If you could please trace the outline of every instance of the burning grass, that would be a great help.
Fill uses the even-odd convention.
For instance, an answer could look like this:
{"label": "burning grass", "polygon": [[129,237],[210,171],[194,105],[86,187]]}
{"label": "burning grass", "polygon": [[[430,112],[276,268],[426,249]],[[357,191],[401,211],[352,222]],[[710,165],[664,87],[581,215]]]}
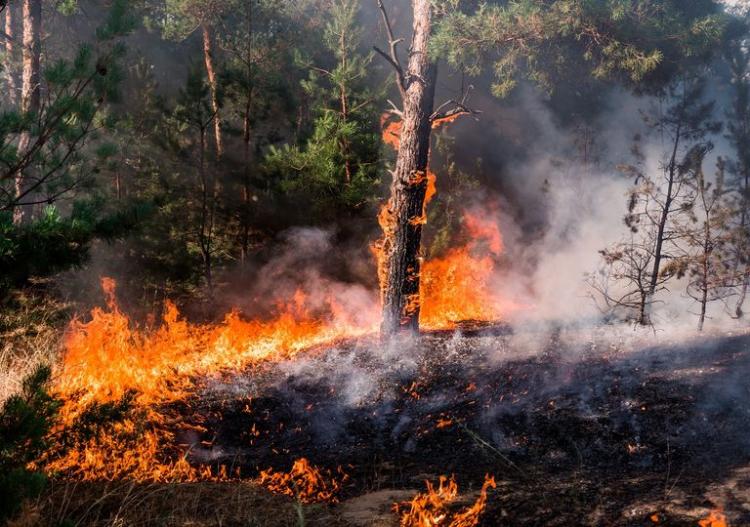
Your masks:
{"label": "burning grass", "polygon": [[[55,483],[90,489],[115,488],[159,489],[155,495],[168,496],[186,480],[213,492],[229,492],[233,485],[266,487],[296,503],[326,502],[328,525],[373,525],[349,520],[342,514],[351,499],[384,489],[412,489],[412,498],[399,498],[398,514],[386,512],[387,524],[426,525],[654,525],[696,526],[703,519],[709,527],[745,525],[748,519],[742,507],[750,487],[750,447],[745,432],[750,424],[745,377],[750,372],[749,339],[743,336],[646,349],[639,342],[627,353],[589,335],[571,340],[555,334],[530,339],[512,335],[503,327],[484,327],[457,338],[450,332],[427,333],[420,342],[406,342],[388,350],[367,339],[345,341],[294,354],[294,360],[249,364],[242,370],[193,377],[186,397],[145,404],[135,396],[126,420],[119,420],[70,450],[63,464],[51,465],[64,477]],[[479,495],[459,497],[455,482],[480,482],[487,471],[499,476],[496,491],[488,479]],[[512,358],[509,350],[532,343],[541,347],[529,358]],[[425,479],[438,482],[418,492]],[[109,505],[101,513],[104,518],[115,514]],[[456,480],[438,478],[445,473],[456,474]],[[272,509],[257,511],[271,519]],[[708,513],[719,505],[724,512]]]}
{"label": "burning grass", "polygon": [[338,503],[338,495],[341,490],[341,485],[347,481],[348,477],[341,467],[337,468],[335,476],[331,471],[322,470],[310,464],[306,458],[300,458],[294,462],[292,469],[288,473],[280,472],[274,472],[272,468],[261,472],[257,482],[275,493],[292,497],[306,504],[322,502],[327,503]]}
{"label": "burning grass", "polygon": [[458,486],[453,477],[440,476],[437,488],[429,481],[425,482],[427,489],[425,493],[419,493],[408,503],[394,505],[394,510],[400,517],[400,527],[473,527],[477,525],[486,505],[488,488],[497,488],[494,478],[486,476],[478,498],[474,504],[460,511],[452,512],[450,507],[458,496]]}

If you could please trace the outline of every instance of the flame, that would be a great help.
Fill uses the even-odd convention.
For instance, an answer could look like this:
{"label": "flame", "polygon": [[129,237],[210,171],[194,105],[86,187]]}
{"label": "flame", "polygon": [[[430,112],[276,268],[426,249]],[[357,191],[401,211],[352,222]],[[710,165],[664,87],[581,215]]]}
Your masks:
{"label": "flame", "polygon": [[395,149],[398,149],[402,122],[399,120],[394,120],[391,113],[386,112],[381,117],[382,141]]}
{"label": "flame", "polygon": [[361,335],[374,330],[375,323],[356,326],[344,316],[334,300],[328,300],[329,309],[339,315],[334,320],[315,319],[305,308],[307,299],[302,291],[297,291],[291,303],[280,306],[278,315],[268,320],[243,320],[237,311],[230,312],[219,325],[193,324],[181,319],[177,307],[170,302],[166,304],[161,325],[155,330],[138,327],[119,309],[114,296],[114,280],[104,277],[101,284],[107,296],[108,310],[92,309],[90,322],[75,320],[69,326],[65,340],[63,365],[57,390],[69,399],[75,396],[75,407],[80,408],[91,402],[107,402],[119,400],[127,391],[137,391],[137,403],[148,405],[178,400],[192,387],[192,377],[227,369],[238,369],[270,361],[292,358],[302,350],[324,342]]}
{"label": "flame", "polygon": [[496,261],[494,257],[501,254],[503,246],[502,237],[496,223],[475,213],[465,212],[463,218],[463,228],[468,241],[462,246],[448,250],[443,256],[425,261],[422,267],[421,282],[422,308],[420,318],[420,322],[423,327],[432,329],[449,328],[461,321],[491,321],[500,319],[509,312],[518,308],[517,304],[503,298],[495,289],[492,282],[496,273]]}
{"label": "flame", "polygon": [[314,318],[305,307],[309,299],[299,290],[289,303],[280,305],[275,316],[267,320],[245,320],[236,312],[229,312],[220,324],[193,324],[182,319],[176,306],[170,302],[166,304],[161,323],[156,329],[139,326],[120,310],[115,297],[115,281],[104,277],[101,282],[106,298],[107,309],[96,308],[91,311],[91,321],[85,322],[74,318],[65,335],[63,360],[54,390],[64,399],[59,432],[73,423],[92,404],[114,403],[133,392],[135,413],[96,437],[85,439],[67,451],[64,457],[48,460],[47,469],[87,479],[112,479],[124,477],[152,481],[188,481],[221,476],[221,472],[214,476],[204,468],[192,468],[184,458],[184,453],[175,452],[174,438],[168,430],[170,417],[162,413],[159,405],[184,398],[194,387],[194,379],[225,370],[235,370],[292,358],[302,351],[320,344],[371,333],[377,328],[377,314],[375,308],[369,321],[362,319],[356,325],[334,298],[327,301],[330,312],[329,318]]}
{"label": "flame", "polygon": [[301,458],[295,461],[290,472],[275,472],[270,468],[260,473],[258,483],[264,486],[273,492],[293,497],[304,503],[328,502],[333,503],[338,502],[337,495],[341,489],[341,484],[349,478],[339,466],[338,470],[341,480],[336,480],[329,471],[324,471],[310,464],[306,458]]}
{"label": "flame", "polygon": [[698,524],[701,527],[728,527],[726,517],[721,510],[713,510],[707,517],[699,521]]}
{"label": "flame", "polygon": [[[496,262],[494,258],[502,254],[503,242],[497,223],[491,219],[497,213],[495,204],[490,204],[487,211],[466,211],[463,216],[463,230],[468,241],[462,246],[450,250],[441,257],[424,262],[421,267],[420,294],[407,299],[406,312],[413,312],[421,305],[420,326],[430,329],[449,328],[461,321],[486,321],[497,320],[509,311],[518,308],[515,304],[505,300],[493,291],[492,279],[495,274]],[[387,276],[387,257],[394,228],[395,217],[388,201],[382,206],[378,216],[378,221],[384,236],[370,247],[376,261],[380,286],[382,294]],[[427,188],[421,216],[411,219],[413,223],[425,224],[427,220],[426,207],[436,193],[436,175],[428,169],[425,174],[418,174],[413,183],[418,184],[427,178]],[[382,116],[383,142],[398,149],[401,121],[391,119],[391,114],[387,113]],[[433,129],[454,121],[462,114],[455,114],[432,122]]]}
{"label": "flame", "polygon": [[488,488],[496,488],[495,478],[487,475],[478,497],[474,504],[460,512],[451,513],[449,506],[458,497],[458,487],[453,477],[440,476],[437,488],[429,481],[425,481],[427,489],[426,493],[419,493],[407,504],[409,509],[401,513],[404,504],[395,504],[394,509],[400,516],[400,527],[472,527],[477,525],[480,517],[486,506]]}

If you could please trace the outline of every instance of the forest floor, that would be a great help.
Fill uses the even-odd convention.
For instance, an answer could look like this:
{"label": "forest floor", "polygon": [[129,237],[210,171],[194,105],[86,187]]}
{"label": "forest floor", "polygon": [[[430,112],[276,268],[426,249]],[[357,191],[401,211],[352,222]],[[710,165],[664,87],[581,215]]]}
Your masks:
{"label": "forest floor", "polygon": [[332,474],[345,473],[337,504],[302,506],[290,498],[275,496],[251,483],[209,482],[179,484],[93,483],[55,483],[45,497],[44,514],[81,518],[80,524],[111,524],[114,517],[123,525],[312,525],[353,526],[398,525],[392,503],[408,500],[441,475],[455,475],[464,502],[472,502],[487,473],[495,476],[498,486],[491,492],[480,525],[568,526],[581,525],[650,526],[695,526],[713,510],[722,511],[731,527],[750,525],[750,336],[744,334],[662,338],[655,345],[644,335],[609,334],[607,330],[513,332],[503,325],[464,333],[430,333],[417,342],[404,342],[384,348],[372,339],[343,343],[256,371],[228,373],[202,380],[192,398],[170,405],[167,411],[180,416],[174,430],[178,443],[190,446],[190,462],[223,464],[251,476],[263,469],[288,470],[293,460],[303,457]]}

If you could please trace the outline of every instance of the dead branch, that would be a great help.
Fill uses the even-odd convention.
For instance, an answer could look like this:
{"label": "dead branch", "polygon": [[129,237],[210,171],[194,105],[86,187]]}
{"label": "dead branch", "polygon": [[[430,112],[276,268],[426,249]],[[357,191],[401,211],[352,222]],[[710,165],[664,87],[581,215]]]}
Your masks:
{"label": "dead branch", "polygon": [[406,83],[404,71],[398,56],[397,47],[399,43],[403,42],[404,38],[395,38],[390,21],[382,0],[377,0],[378,6],[387,32],[389,47],[389,53],[385,52],[376,46],[372,46],[374,50],[388,61],[394,68],[397,74],[397,84],[403,101],[405,97],[406,87]]}

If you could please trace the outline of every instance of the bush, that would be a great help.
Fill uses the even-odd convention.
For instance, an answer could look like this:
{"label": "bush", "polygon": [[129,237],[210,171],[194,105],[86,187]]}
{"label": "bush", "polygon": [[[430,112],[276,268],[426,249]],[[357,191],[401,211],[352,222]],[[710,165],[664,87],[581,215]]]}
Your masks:
{"label": "bush", "polygon": [[49,432],[57,416],[61,402],[47,392],[51,374],[50,366],[40,366],[24,380],[21,392],[8,398],[3,405],[0,415],[0,523],[17,512],[25,499],[38,496],[46,484],[46,478],[44,474],[29,467],[47,450]]}

